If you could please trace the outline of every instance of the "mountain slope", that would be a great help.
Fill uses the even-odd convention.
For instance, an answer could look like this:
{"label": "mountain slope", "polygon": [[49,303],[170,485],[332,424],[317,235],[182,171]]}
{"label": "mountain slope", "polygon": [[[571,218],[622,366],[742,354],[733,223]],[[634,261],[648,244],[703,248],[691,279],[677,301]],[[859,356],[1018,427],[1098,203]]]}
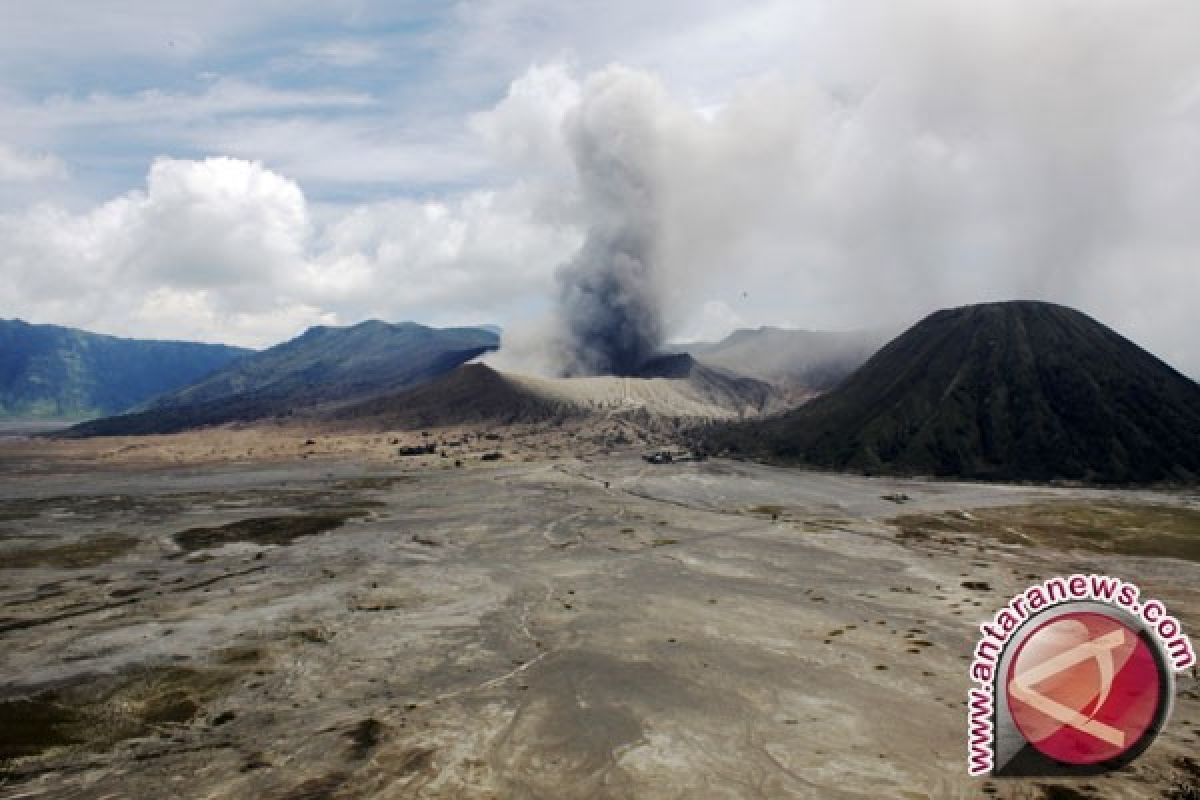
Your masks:
{"label": "mountain slope", "polygon": [[375,395],[407,388],[447,373],[463,363],[498,346],[498,337],[490,331],[474,328],[435,329],[412,323],[391,324],[371,320],[347,328],[315,327],[296,338],[249,357],[197,383],[159,399],[139,413],[95,421],[72,429],[73,436],[165,433],[232,422],[290,415],[319,407],[358,402]]}
{"label": "mountain slope", "polygon": [[1073,309],[1040,302],[1008,302],[937,311],[888,344],[839,387],[805,406],[776,418],[715,433],[710,443],[714,447],[823,466],[895,473],[917,473],[985,479],[1082,480],[1101,482],[1146,482],[1200,478],[1200,386],[1108,328]]}
{"label": "mountain slope", "polygon": [[818,332],[769,327],[754,329],[738,329],[719,342],[686,344],[678,347],[705,363],[773,382],[819,391],[828,390],[839,383],[867,360],[887,339],[883,332],[874,330],[843,332]]}
{"label": "mountain slope", "polygon": [[117,413],[135,407],[162,393],[178,389],[230,364],[252,351],[228,346],[185,342],[126,339],[52,325],[36,325],[17,320],[0,320],[0,417],[83,417]]}
{"label": "mountain slope", "polygon": [[643,363],[635,372],[635,378],[663,378],[686,382],[689,392],[708,405],[750,416],[782,410],[790,405],[790,394],[756,378],[700,362],[688,353],[658,356]]}
{"label": "mountain slope", "polygon": [[630,415],[642,418],[707,420],[752,416],[785,407],[787,396],[761,381],[733,375],[699,364],[688,355],[672,355],[649,361],[638,370],[640,376],[600,376],[569,378],[549,378],[498,372],[482,364],[466,364],[445,377],[404,392],[380,396],[358,404],[340,407],[326,417],[332,420],[370,428],[408,428],[486,422],[501,424],[543,421],[590,415]]}
{"label": "mountain slope", "polygon": [[471,357],[499,346],[497,334],[476,328],[435,329],[410,322],[391,324],[372,319],[349,327],[312,327],[296,338],[271,348],[153,403],[154,409],[203,403],[249,393],[269,393],[275,395],[294,395],[302,391],[311,402],[321,402],[377,389],[408,385],[448,370],[443,367],[448,355],[471,350]]}
{"label": "mountain slope", "polygon": [[430,427],[473,423],[512,424],[540,421],[579,414],[580,410],[570,404],[528,389],[518,381],[483,364],[466,364],[441,378],[405,391],[383,395],[358,403],[341,407],[325,415],[329,420],[361,427],[385,429]]}

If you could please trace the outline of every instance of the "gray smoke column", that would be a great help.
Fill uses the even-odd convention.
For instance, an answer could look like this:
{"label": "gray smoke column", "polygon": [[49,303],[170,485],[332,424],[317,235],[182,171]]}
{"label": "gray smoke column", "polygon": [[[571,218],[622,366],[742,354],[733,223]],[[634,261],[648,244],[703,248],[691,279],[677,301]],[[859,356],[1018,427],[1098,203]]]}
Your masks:
{"label": "gray smoke column", "polygon": [[629,374],[659,349],[663,339],[662,295],[655,259],[655,242],[658,222],[656,165],[661,139],[657,127],[665,97],[659,84],[642,73],[612,67],[589,80],[579,107],[566,122],[567,141],[579,176],[588,227],[585,241],[577,255],[557,271],[559,312],[562,326],[563,372],[568,375]]}

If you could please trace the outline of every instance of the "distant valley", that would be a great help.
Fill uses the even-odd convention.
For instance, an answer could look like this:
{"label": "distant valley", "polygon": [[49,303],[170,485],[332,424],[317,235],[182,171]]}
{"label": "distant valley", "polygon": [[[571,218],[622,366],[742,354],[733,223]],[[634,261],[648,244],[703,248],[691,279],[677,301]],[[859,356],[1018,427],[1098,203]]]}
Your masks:
{"label": "distant valley", "polygon": [[765,326],[755,329],[739,329],[717,342],[703,342],[677,345],[677,349],[690,354],[707,364],[728,369],[768,381],[818,392],[833,388],[858,368],[892,336],[881,330],[827,332],[799,330]]}

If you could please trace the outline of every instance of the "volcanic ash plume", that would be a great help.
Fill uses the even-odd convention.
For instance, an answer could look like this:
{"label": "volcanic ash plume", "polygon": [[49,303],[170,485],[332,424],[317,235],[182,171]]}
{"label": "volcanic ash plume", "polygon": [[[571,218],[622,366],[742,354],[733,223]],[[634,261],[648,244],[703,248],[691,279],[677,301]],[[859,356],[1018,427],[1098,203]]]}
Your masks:
{"label": "volcanic ash plume", "polygon": [[662,88],[646,75],[613,67],[588,81],[581,104],[567,123],[567,136],[580,181],[590,227],[580,252],[557,271],[559,311],[563,330],[564,373],[568,375],[599,374],[630,374],[660,347],[663,335],[661,292],[653,253],[657,225],[655,168],[660,140],[656,124],[664,98]]}

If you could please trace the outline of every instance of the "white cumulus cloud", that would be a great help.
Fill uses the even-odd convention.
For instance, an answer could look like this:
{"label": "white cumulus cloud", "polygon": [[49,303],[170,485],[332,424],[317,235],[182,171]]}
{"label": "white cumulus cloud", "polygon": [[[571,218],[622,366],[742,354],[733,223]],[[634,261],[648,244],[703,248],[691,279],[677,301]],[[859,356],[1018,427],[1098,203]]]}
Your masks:
{"label": "white cumulus cloud", "polygon": [[160,159],[151,166],[145,186],[78,214],[50,204],[0,216],[0,240],[7,242],[0,265],[8,279],[0,291],[3,307],[36,321],[47,320],[127,335],[179,337],[264,346],[294,335],[307,325],[353,322],[369,317],[448,323],[482,323],[512,315],[547,282],[554,265],[567,256],[578,240],[573,228],[537,221],[523,189],[470,192],[452,201],[391,200],[315,213],[297,184],[257,163],[229,158],[197,160]]}
{"label": "white cumulus cloud", "polygon": [[0,141],[0,182],[30,182],[50,179],[57,180],[66,178],[68,173],[65,163],[55,155],[44,153],[29,153],[19,151]]}

